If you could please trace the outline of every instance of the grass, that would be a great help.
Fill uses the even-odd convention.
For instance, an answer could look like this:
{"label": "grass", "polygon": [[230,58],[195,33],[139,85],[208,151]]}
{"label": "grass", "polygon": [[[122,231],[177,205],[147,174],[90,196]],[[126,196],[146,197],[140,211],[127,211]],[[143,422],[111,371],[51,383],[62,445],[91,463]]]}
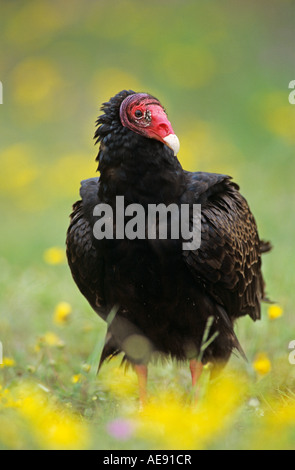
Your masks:
{"label": "grass", "polygon": [[[0,449],[38,449],[67,448],[100,449],[294,449],[295,395],[295,366],[290,363],[288,345],[294,338],[294,246],[295,224],[292,212],[295,203],[294,180],[294,139],[295,107],[288,102],[288,84],[294,77],[293,3],[270,0],[256,4],[231,1],[221,6],[219,1],[172,1],[168,10],[165,3],[152,1],[139,9],[136,1],[106,2],[74,2],[70,8],[58,1],[19,1],[3,3],[0,20],[1,60],[0,80],[3,84],[4,104],[0,106],[1,143],[0,202],[2,219],[0,239],[0,340],[3,346],[4,363],[0,370]],[[238,182],[256,217],[261,238],[270,239],[275,249],[262,259],[268,295],[283,308],[283,316],[273,320],[268,317],[268,305],[263,305],[261,321],[253,323],[250,318],[240,318],[235,330],[248,358],[248,363],[233,355],[224,372],[211,387],[208,383],[208,370],[203,377],[199,404],[193,405],[188,366],[169,363],[151,366],[149,376],[149,403],[143,415],[138,412],[136,376],[130,370],[124,375],[117,360],[105,365],[97,378],[96,369],[106,327],[91,309],[76,287],[65,262],[57,257],[57,264],[48,264],[43,255],[49,248],[58,247],[63,251],[71,204],[78,199],[79,181],[95,175],[94,123],[101,103],[123,88],[148,91],[159,97],[167,109],[181,144],[180,159],[185,169],[228,173]],[[262,353],[266,359],[257,366],[257,355]],[[69,306],[67,315],[60,307],[61,301]]]}
{"label": "grass", "polygon": [[[288,344],[293,338],[289,328],[292,323],[292,286],[284,282],[284,302],[281,302],[280,287],[283,281],[274,264],[279,257],[275,251],[265,257],[265,274],[270,294],[274,285],[277,295],[276,299],[283,307],[284,315],[272,321],[268,316],[268,305],[263,305],[262,321],[254,323],[248,318],[240,319],[235,330],[250,362],[246,363],[240,358],[233,356],[225,370],[225,376],[229,375],[229,383],[220,389],[225,403],[233,396],[238,398],[238,402],[221,416],[216,427],[215,416],[217,408],[216,397],[208,404],[204,402],[208,389],[206,374],[201,387],[204,398],[197,407],[192,406],[189,370],[187,366],[168,363],[163,366],[151,365],[149,376],[149,390],[150,402],[145,415],[138,414],[136,375],[130,370],[126,376],[115,360],[104,366],[100,375],[96,376],[97,365],[105,334],[105,324],[94,313],[76,288],[64,259],[57,258],[57,264],[48,264],[43,256],[51,241],[64,250],[63,241],[67,220],[57,214],[51,220],[59,220],[61,230],[56,230],[56,223],[50,230],[45,212],[38,220],[38,232],[23,232],[20,246],[7,239],[8,246],[12,242],[11,256],[1,259],[1,310],[0,329],[5,361],[0,373],[0,411],[3,422],[13,417],[14,426],[8,434],[0,432],[0,441],[3,448],[75,448],[116,449],[198,448],[215,449],[244,448],[293,448],[293,424],[286,418],[285,408],[277,410],[281,405],[292,411],[295,405],[294,396],[295,369],[288,361]],[[264,351],[271,364],[271,369],[258,374],[253,365],[256,355]],[[283,415],[279,440],[269,437],[269,420],[276,415]],[[61,301],[70,304],[70,311],[64,321],[56,321],[55,311]],[[181,415],[183,420],[182,425],[188,432],[180,436],[178,424]],[[46,433],[48,422],[61,432]],[[271,238],[279,237],[280,228],[277,224]],[[26,389],[34,403],[28,407],[26,395]],[[77,435],[69,432],[73,425],[78,427]],[[64,412],[69,426],[62,425]],[[235,381],[242,382],[241,388],[234,388]],[[19,225],[22,215],[11,223]],[[82,431],[86,438],[81,440],[77,437]],[[35,417],[44,414],[41,422]],[[191,423],[199,423],[197,428]]]}

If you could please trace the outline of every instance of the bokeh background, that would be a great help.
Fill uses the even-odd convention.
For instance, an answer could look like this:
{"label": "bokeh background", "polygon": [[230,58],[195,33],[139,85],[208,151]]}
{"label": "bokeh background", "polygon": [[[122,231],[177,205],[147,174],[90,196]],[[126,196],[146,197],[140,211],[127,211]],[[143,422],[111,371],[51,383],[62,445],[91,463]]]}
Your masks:
{"label": "bokeh background", "polygon": [[[94,314],[75,286],[64,258],[65,236],[72,204],[79,198],[80,180],[96,175],[94,128],[101,104],[122,89],[148,92],[158,97],[164,105],[181,144],[179,158],[185,169],[228,173],[238,183],[256,217],[261,237],[272,241],[274,248],[263,260],[268,295],[279,304],[284,314],[275,325],[268,322],[265,305],[263,320],[257,325],[245,318],[237,326],[238,335],[251,362],[257,352],[264,351],[281,373],[274,376],[274,387],[284,386],[294,391],[294,367],[288,363],[288,343],[295,338],[294,291],[295,185],[295,107],[289,103],[289,82],[295,79],[295,2],[291,0],[229,0],[222,2],[215,0],[151,0],[147,2],[132,0],[40,0],[0,0],[0,80],[3,85],[3,103],[0,107],[0,169],[1,221],[0,244],[0,339],[8,367],[0,369],[2,387],[12,385],[21,377],[38,379],[61,398],[90,411],[89,399],[83,402],[80,391],[72,387],[81,370],[81,364],[96,361],[106,327]],[[55,318],[62,314],[70,319],[66,326]],[[4,446],[30,445],[11,443]]]}

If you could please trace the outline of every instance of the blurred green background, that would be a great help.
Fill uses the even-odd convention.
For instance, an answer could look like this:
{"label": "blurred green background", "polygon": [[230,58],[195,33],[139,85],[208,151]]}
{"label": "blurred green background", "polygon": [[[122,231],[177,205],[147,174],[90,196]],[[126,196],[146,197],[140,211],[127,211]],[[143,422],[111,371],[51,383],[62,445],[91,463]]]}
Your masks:
{"label": "blurred green background", "polygon": [[[248,318],[240,321],[237,332],[250,359],[257,350],[264,350],[273,358],[282,357],[289,375],[295,374],[288,362],[288,342],[295,338],[294,290],[295,188],[295,107],[288,102],[288,83],[295,78],[295,2],[291,0],[234,1],[202,0],[151,0],[147,2],[131,0],[45,0],[38,1],[0,0],[0,80],[3,85],[3,103],[0,107],[0,177],[1,207],[0,260],[0,333],[4,354],[15,358],[17,374],[24,374],[28,364],[33,364],[46,382],[55,375],[37,364],[34,347],[38,337],[49,330],[57,330],[67,345],[64,358],[69,369],[65,373],[70,377],[92,351],[98,334],[103,338],[104,327],[77,290],[65,262],[47,263],[43,253],[50,247],[64,247],[71,206],[79,197],[79,184],[82,179],[96,175],[96,150],[93,140],[94,128],[101,104],[123,88],[148,92],[158,97],[165,107],[182,146],[178,156],[185,169],[229,173],[239,185],[256,217],[261,237],[272,241],[275,249],[263,259],[268,295],[284,308],[284,317],[271,331],[264,321],[254,325]],[[55,306],[60,301],[70,302],[73,310],[72,321],[68,329],[61,330],[51,321]]]}

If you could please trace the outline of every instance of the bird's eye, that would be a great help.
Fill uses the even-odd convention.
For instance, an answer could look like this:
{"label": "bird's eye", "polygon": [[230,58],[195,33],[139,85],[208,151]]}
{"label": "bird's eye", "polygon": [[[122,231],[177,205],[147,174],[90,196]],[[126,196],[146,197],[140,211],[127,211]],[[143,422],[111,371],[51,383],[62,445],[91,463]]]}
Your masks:
{"label": "bird's eye", "polygon": [[143,116],[143,115],[142,111],[138,109],[139,110],[136,110],[134,114],[135,116],[135,117],[139,118]]}

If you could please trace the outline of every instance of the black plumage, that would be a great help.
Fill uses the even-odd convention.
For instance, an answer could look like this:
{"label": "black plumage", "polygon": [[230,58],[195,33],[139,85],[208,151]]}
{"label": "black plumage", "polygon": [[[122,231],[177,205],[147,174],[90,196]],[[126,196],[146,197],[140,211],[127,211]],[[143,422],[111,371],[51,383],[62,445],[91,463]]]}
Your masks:
{"label": "black plumage", "polygon": [[[95,139],[100,145],[98,156],[100,178],[92,178],[81,182],[81,200],[74,204],[67,236],[67,253],[69,265],[75,282],[92,307],[107,323],[107,333],[100,364],[107,358],[120,352],[124,353],[126,359],[133,364],[147,364],[153,354],[167,355],[179,360],[199,359],[203,362],[226,362],[234,349],[243,352],[234,331],[234,321],[241,316],[248,315],[254,320],[260,319],[260,304],[264,297],[264,283],[261,271],[261,254],[270,250],[270,244],[260,241],[255,221],[246,201],[239,191],[239,187],[226,175],[184,171],[171,149],[164,142],[130,126],[121,124],[122,102],[136,93],[132,91],[122,91],[102,106],[103,114],[98,118]],[[125,205],[136,203],[147,209],[150,204],[190,204],[201,204],[201,247],[192,251],[182,249],[182,239],[96,239],[92,231],[97,217],[93,215],[93,208],[100,203],[106,203],[115,209],[116,196],[124,196]],[[211,319],[209,336],[215,339],[201,352],[201,344],[209,317]],[[159,106],[159,102],[150,97],[150,104]],[[140,103],[140,94],[136,104]]]}

